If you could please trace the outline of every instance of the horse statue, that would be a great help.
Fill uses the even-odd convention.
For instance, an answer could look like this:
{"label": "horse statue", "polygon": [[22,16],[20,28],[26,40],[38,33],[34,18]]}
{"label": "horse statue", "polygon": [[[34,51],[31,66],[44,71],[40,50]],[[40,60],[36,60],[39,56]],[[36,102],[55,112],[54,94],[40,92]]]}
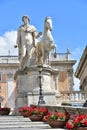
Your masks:
{"label": "horse statue", "polygon": [[54,41],[51,33],[52,29],[52,18],[50,17],[46,17],[45,21],[44,22],[44,30],[43,35],[41,41],[38,42],[36,47],[37,57],[37,65],[42,64],[49,64],[49,55],[51,50],[56,48],[56,44],[55,46]]}

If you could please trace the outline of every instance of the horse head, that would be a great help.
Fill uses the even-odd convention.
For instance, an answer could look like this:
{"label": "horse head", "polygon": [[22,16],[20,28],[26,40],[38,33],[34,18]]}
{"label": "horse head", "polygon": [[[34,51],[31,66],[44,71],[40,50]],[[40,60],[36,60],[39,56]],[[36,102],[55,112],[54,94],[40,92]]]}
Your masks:
{"label": "horse head", "polygon": [[51,31],[52,31],[52,18],[50,17],[46,17],[44,25],[45,27],[46,28]]}

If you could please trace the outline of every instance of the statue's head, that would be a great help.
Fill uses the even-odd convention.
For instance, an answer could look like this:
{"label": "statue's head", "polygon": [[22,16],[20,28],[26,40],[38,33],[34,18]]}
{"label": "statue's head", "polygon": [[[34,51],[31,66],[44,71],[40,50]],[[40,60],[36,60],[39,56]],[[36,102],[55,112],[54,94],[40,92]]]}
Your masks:
{"label": "statue's head", "polygon": [[52,28],[52,18],[50,17],[46,17],[45,20],[45,27],[49,29],[51,32]]}
{"label": "statue's head", "polygon": [[24,22],[24,18],[28,19],[29,22],[30,20],[29,16],[25,15],[22,17],[22,21]]}
{"label": "statue's head", "polygon": [[48,16],[45,18],[45,21],[50,20],[52,21],[52,18]]}

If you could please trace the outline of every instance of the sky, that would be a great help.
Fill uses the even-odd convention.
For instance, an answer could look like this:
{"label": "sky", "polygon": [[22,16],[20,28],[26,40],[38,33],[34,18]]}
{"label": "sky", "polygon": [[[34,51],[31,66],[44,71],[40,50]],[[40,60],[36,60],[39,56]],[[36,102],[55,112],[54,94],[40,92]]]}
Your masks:
{"label": "sky", "polygon": [[[71,58],[77,61],[75,65],[74,66],[74,71],[76,70],[78,63],[82,55],[84,49],[87,44],[87,0],[0,0],[0,55],[8,55],[9,49],[10,51],[10,55],[18,55],[18,50],[14,48],[14,46],[16,42],[17,34],[17,30],[19,26],[23,24],[21,19],[23,15],[28,15],[30,18],[30,24],[35,26],[38,33],[39,31],[43,32],[44,27],[43,27],[46,16],[48,16],[52,17],[53,26],[52,35],[54,39],[54,41],[57,47],[57,52],[62,53],[66,53],[68,47],[71,53]],[[74,78],[75,82],[75,88],[78,89],[79,81],[78,79]]]}

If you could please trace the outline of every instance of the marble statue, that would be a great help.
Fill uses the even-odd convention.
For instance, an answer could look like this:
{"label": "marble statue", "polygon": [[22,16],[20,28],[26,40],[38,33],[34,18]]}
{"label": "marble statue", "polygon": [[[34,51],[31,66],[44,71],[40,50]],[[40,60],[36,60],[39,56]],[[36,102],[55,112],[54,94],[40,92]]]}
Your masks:
{"label": "marble statue", "polygon": [[39,35],[43,35],[42,34],[41,32],[37,33],[36,30],[36,28],[32,25],[30,25],[30,18],[27,16],[23,16],[22,19],[22,21],[25,23],[19,27],[17,33],[17,42],[15,46],[13,47],[18,47],[18,51],[19,55],[17,56],[19,56],[20,68],[24,68],[23,67],[25,63],[25,66],[29,66],[32,59],[33,59],[34,63],[35,62],[36,56],[36,50],[37,38],[41,36]]}
{"label": "marble statue", "polygon": [[41,41],[37,43],[37,48],[36,46],[37,50],[36,48],[37,52],[37,64],[49,64],[49,54],[51,50],[56,48],[56,44],[55,46],[54,41],[51,33],[52,29],[52,21],[51,17],[46,17],[44,24],[44,31]]}

